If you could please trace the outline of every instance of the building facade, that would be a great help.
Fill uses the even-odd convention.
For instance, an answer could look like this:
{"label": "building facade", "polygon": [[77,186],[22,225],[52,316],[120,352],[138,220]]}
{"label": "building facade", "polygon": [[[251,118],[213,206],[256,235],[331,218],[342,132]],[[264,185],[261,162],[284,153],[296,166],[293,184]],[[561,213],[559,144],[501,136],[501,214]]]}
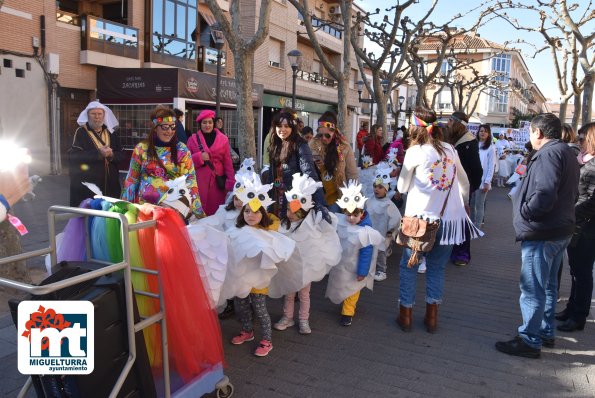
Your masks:
{"label": "building facade", "polygon": [[[6,0],[0,11],[0,51],[3,59],[0,65],[0,83],[7,94],[0,99],[0,137],[13,139],[32,150],[34,157],[33,171],[40,173],[59,173],[67,171],[67,155],[78,116],[90,100],[97,99],[112,108],[120,123],[120,133],[125,148],[129,150],[149,132],[148,112],[157,104],[171,105],[185,111],[187,131],[196,132],[195,116],[203,108],[214,108],[217,94],[215,89],[217,52],[210,28],[217,21],[204,2],[196,0],[42,0],[29,2]],[[294,48],[303,54],[296,84],[296,108],[306,124],[315,127],[316,120],[326,110],[337,110],[337,82],[330,78],[316,55],[302,24],[303,18],[286,0],[273,0],[271,8],[269,37],[255,53],[253,96],[259,143],[269,131],[272,114],[284,106],[291,105],[292,73],[286,54]],[[220,94],[224,129],[234,147],[238,144],[238,135],[233,57],[225,44],[222,50],[222,77]],[[321,27],[316,34],[325,52],[337,69],[342,67],[342,32],[331,24]],[[358,114],[362,113],[355,83],[358,79],[357,63],[353,54],[349,94],[349,113],[345,132],[351,139],[358,127]],[[317,0],[311,3],[313,24],[320,27],[323,20],[337,18],[336,3]],[[253,8],[243,4],[242,31],[249,36],[256,30],[260,1],[256,0]],[[220,7],[228,12],[228,0],[218,0]]]}
{"label": "building facade", "polygon": [[[457,110],[468,113],[472,122],[491,124],[497,126],[509,126],[517,116],[543,112],[546,110],[546,99],[535,83],[520,53],[480,37],[478,34],[455,35],[448,45],[449,50],[448,55],[442,62],[436,82],[428,87],[427,96],[431,100],[437,92],[434,108],[439,114],[448,115]],[[427,63],[428,70],[432,70],[436,64],[431,61],[436,58],[436,50],[442,46],[441,41],[434,37],[429,37],[420,44],[419,54]],[[487,77],[484,83],[474,86],[469,83],[478,76]],[[452,90],[458,96],[461,91],[461,100],[452,102]]]}

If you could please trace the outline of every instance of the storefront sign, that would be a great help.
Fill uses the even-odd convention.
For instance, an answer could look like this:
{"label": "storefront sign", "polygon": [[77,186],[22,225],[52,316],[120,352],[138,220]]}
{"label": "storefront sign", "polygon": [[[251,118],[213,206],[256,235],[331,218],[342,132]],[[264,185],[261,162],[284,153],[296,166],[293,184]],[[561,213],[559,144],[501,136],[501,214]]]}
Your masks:
{"label": "storefront sign", "polygon": [[[216,75],[208,74],[190,70],[173,68],[98,68],[97,79],[98,98],[104,102],[118,103],[122,101],[155,102],[172,102],[174,97],[178,97],[213,102],[217,100],[216,85]],[[221,103],[237,104],[237,98],[236,81],[222,76],[219,94]],[[259,84],[253,84],[252,93],[253,107],[262,107],[263,97],[263,86]]]}
{"label": "storefront sign", "polygon": [[170,102],[177,92],[177,69],[161,69],[115,68],[98,68],[97,75],[97,93],[98,97],[102,102],[106,102],[121,99],[148,100]]}
{"label": "storefront sign", "polygon": [[[334,111],[335,106],[328,104],[311,101],[308,100],[296,99],[295,111],[309,112],[321,114],[327,111]],[[289,97],[280,96],[269,94],[264,94],[263,102],[263,106],[275,108],[292,107],[292,99]]]}

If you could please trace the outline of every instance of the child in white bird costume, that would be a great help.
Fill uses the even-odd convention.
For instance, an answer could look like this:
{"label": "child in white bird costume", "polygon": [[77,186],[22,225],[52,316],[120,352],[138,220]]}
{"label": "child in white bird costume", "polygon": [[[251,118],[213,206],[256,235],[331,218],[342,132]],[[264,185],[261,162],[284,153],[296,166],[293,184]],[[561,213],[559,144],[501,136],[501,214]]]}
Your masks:
{"label": "child in white bird costume", "polygon": [[[292,176],[292,190],[285,192],[288,204],[286,217],[281,222],[280,232],[293,239],[296,243],[296,250],[290,261],[292,267],[302,272],[296,273],[287,272],[292,276],[283,278],[284,272],[281,267],[279,273],[273,277],[269,290],[271,297],[277,296],[274,290],[281,290],[278,284],[289,285],[293,284],[297,281],[291,281],[292,277],[299,277],[297,288],[285,295],[283,308],[284,316],[273,326],[277,330],[285,330],[295,324],[294,317],[295,292],[299,290],[299,331],[302,335],[311,333],[309,322],[310,296],[311,282],[322,280],[332,267],[338,264],[341,257],[342,248],[336,231],[338,220],[334,214],[330,212],[331,223],[324,220],[322,214],[313,210],[315,204],[312,196],[317,189],[322,186],[322,182],[317,182],[308,176],[297,173]],[[284,279],[284,283],[278,282]]]}
{"label": "child in white bird costume", "polygon": [[237,345],[254,340],[253,311],[258,321],[262,330],[262,339],[254,352],[255,356],[266,356],[272,349],[272,330],[270,317],[266,305],[269,283],[278,270],[277,265],[290,259],[295,249],[295,241],[275,231],[279,228],[279,221],[267,213],[266,208],[273,203],[267,192],[273,187],[269,184],[263,185],[257,175],[253,173],[253,180],[244,179],[244,188],[236,193],[244,205],[238,217],[236,226],[226,231],[232,248],[227,270],[220,297],[220,301],[235,297],[235,308],[239,315],[242,326],[240,334],[231,339],[232,344]]}
{"label": "child in white bird costume", "polygon": [[396,231],[400,225],[401,215],[398,209],[391,199],[394,193],[390,188],[396,186],[396,180],[391,175],[393,169],[387,162],[382,162],[378,164],[374,181],[372,185],[374,194],[371,198],[367,200],[365,207],[371,219],[372,227],[382,235],[384,239],[377,247],[378,251],[376,263],[376,271],[374,277],[374,281],[382,281],[386,279],[386,264],[387,252],[395,236]]}
{"label": "child in white bird costume", "polygon": [[371,291],[373,287],[373,277],[375,270],[376,247],[383,241],[384,237],[372,228],[369,214],[364,209],[364,205],[367,199],[361,192],[362,186],[351,179],[347,186],[341,187],[342,197],[336,202],[343,210],[344,214],[337,215],[339,221],[337,230],[342,246],[342,255],[339,264],[331,269],[328,280],[326,295],[333,303],[338,304],[342,302],[341,323],[344,327],[351,325],[361,289],[368,287]]}
{"label": "child in white bird costume", "polygon": [[374,165],[372,157],[368,155],[363,155],[361,158],[361,163],[362,165],[358,172],[358,180],[362,185],[362,192],[366,197],[370,197],[373,193],[372,188],[372,184],[376,171],[377,166]]}
{"label": "child in white bird costume", "polygon": [[[232,191],[229,196],[226,204],[221,205],[213,215],[200,219],[192,220],[187,228],[196,253],[205,265],[211,296],[215,303],[219,302],[219,296],[226,272],[228,260],[229,244],[229,239],[224,232],[236,225],[237,219],[243,206],[242,200],[238,199],[238,194],[244,190],[246,180],[254,181],[254,162],[253,158],[246,158],[242,163],[235,177],[235,183]],[[230,318],[235,312],[233,299],[228,299],[224,307],[219,314],[220,319]]]}

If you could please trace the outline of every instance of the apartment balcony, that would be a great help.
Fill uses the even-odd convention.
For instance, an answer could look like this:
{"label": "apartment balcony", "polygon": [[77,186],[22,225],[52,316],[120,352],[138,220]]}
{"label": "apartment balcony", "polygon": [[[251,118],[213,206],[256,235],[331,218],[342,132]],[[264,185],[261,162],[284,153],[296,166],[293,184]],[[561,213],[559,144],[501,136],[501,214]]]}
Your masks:
{"label": "apartment balcony", "polygon": [[93,16],[87,15],[80,16],[81,26],[81,43],[80,64],[91,64],[100,66],[123,67],[140,67],[139,34],[139,29]]}
{"label": "apartment balcony", "polygon": [[[320,19],[314,16],[311,16],[311,22],[314,30],[315,30],[319,44],[335,53],[340,54],[343,52],[343,47],[342,38],[343,32],[337,27],[332,22]],[[304,18],[298,11],[298,20],[302,24],[298,28],[298,35],[309,41],[306,29],[303,25]]]}
{"label": "apartment balcony", "polygon": [[321,85],[327,87],[338,89],[338,81],[323,76],[319,73],[313,72],[307,72],[301,70],[297,72],[297,78],[303,80]]}

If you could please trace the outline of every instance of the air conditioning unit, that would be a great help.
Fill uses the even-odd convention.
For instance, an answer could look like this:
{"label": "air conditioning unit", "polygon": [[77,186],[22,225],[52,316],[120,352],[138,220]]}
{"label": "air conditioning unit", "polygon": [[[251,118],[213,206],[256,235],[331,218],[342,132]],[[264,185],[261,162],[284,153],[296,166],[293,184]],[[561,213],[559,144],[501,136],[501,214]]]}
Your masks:
{"label": "air conditioning unit", "polygon": [[332,3],[334,4],[329,4],[329,14],[334,16],[341,15],[341,8],[339,3]]}

